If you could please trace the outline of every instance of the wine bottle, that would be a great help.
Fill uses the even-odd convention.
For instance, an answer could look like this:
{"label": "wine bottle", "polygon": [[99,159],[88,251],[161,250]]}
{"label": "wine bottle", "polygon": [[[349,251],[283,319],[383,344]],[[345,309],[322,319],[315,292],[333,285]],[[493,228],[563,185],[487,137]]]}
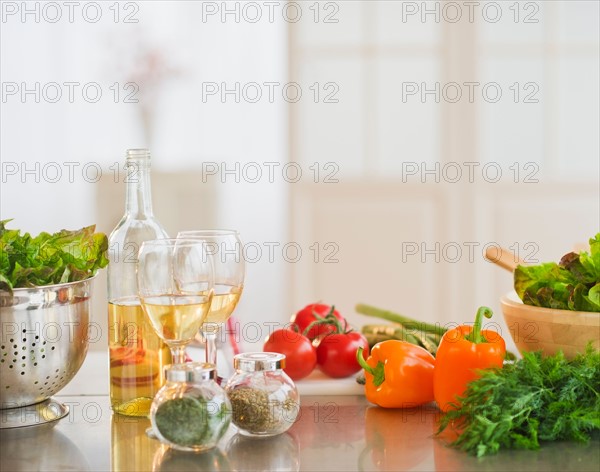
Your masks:
{"label": "wine bottle", "polygon": [[154,396],[163,384],[164,366],[171,361],[169,349],[156,334],[143,312],[137,293],[136,266],[138,251],[144,241],[169,237],[164,228],[153,215],[152,206],[150,176],[150,152],[145,149],[131,149],[127,151],[125,168],[126,200],[125,214],[110,235],[109,242],[108,288],[109,324],[110,396],[111,407],[115,412],[130,416],[147,416]]}

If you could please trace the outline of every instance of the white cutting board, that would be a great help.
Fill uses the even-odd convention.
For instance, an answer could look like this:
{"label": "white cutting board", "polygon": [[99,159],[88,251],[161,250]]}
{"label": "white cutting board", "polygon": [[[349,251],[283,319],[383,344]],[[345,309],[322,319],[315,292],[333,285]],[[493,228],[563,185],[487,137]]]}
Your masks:
{"label": "white cutting board", "polygon": [[304,395],[364,395],[364,386],[357,383],[355,379],[358,374],[345,378],[338,379],[330,378],[317,369],[307,377],[301,380],[295,382],[301,396]]}

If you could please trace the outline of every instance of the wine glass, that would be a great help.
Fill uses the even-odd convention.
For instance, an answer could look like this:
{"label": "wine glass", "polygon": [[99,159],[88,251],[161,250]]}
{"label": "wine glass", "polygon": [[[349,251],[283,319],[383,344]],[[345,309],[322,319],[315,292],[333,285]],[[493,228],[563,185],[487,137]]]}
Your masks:
{"label": "wine glass", "polygon": [[172,239],[158,239],[144,242],[140,248],[137,266],[138,293],[142,307],[157,334],[171,349],[174,364],[184,363],[186,356],[185,347],[192,341],[208,314],[213,294],[213,262],[205,244],[200,240]]}
{"label": "wine glass", "polygon": [[206,248],[208,254],[212,256],[214,272],[214,293],[207,318],[201,326],[201,330],[206,346],[206,363],[216,364],[217,356],[216,339],[220,325],[228,320],[238,303],[243,289],[245,273],[245,263],[242,252],[242,244],[237,231],[231,230],[197,230],[179,232],[177,236],[179,238],[202,240]]}

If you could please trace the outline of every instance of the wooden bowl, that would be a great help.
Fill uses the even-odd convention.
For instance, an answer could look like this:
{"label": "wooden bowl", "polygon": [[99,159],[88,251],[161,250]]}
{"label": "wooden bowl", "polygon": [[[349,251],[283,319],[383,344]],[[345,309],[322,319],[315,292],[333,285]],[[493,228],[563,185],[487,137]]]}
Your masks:
{"label": "wooden bowl", "polygon": [[600,349],[600,313],[563,310],[537,307],[523,304],[515,292],[510,292],[501,298],[501,306],[505,320],[512,338],[520,352],[543,350],[544,355],[553,355],[561,349],[567,358],[572,359],[576,354],[584,351],[587,344],[590,340],[596,349]]}

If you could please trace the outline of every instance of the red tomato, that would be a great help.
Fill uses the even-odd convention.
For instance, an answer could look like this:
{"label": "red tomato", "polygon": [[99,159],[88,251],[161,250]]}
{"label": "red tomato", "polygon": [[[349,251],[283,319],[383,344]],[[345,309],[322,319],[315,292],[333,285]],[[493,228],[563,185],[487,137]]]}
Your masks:
{"label": "red tomato", "polygon": [[338,378],[346,377],[356,373],[362,369],[356,359],[356,353],[359,347],[364,348],[363,357],[367,359],[369,351],[369,346],[365,337],[359,332],[352,331],[344,334],[330,334],[322,338],[319,342],[317,349],[317,361],[320,368],[325,374],[331,377]]}
{"label": "red tomato", "polygon": [[[332,308],[331,306],[323,304],[310,304],[305,307],[294,315],[291,319],[291,322],[296,324],[299,328],[299,332],[304,334],[305,331],[310,324],[317,320],[317,316],[323,318],[331,312]],[[313,326],[306,335],[311,340],[313,340],[319,336],[331,333],[335,331],[335,326],[331,325],[322,325],[318,326]],[[346,322],[337,310],[333,310],[333,314],[344,326]]]}
{"label": "red tomato", "polygon": [[280,353],[286,355],[286,366],[283,370],[294,380],[299,380],[309,375],[315,368],[317,361],[317,356],[316,351],[310,340],[301,334],[291,329],[280,329],[273,332],[264,344],[263,351]]}

